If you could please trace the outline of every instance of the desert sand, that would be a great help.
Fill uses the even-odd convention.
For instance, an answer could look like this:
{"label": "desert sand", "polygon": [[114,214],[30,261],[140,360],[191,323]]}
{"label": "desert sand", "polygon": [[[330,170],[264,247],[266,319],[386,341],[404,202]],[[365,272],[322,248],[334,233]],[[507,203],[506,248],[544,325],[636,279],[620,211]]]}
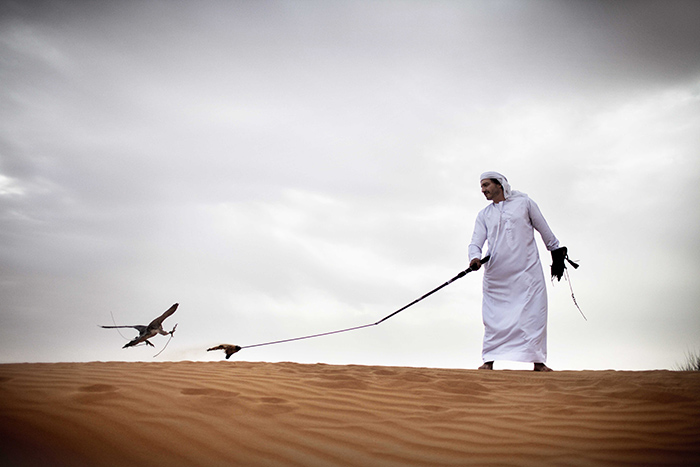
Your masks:
{"label": "desert sand", "polygon": [[347,466],[577,465],[700,465],[700,372],[656,371],[561,371],[550,373],[511,370],[489,371],[450,369],[255,362],[185,362],[149,363],[112,362],[0,364],[0,461],[1,465],[108,466]]}

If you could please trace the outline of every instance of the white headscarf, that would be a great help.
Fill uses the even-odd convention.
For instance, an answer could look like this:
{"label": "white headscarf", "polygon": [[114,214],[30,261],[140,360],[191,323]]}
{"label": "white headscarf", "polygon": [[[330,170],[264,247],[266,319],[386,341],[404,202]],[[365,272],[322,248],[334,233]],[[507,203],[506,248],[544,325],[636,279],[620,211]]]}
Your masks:
{"label": "white headscarf", "polygon": [[507,179],[504,175],[494,171],[488,171],[483,173],[480,177],[480,181],[487,179],[494,179],[499,181],[502,186],[505,199],[507,199],[513,195],[518,193],[512,191]]}

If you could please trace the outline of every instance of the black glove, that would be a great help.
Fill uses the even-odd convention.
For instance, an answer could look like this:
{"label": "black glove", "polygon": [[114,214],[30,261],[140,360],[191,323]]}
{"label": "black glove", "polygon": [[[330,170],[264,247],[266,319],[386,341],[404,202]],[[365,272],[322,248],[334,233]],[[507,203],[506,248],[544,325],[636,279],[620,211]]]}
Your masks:
{"label": "black glove", "polygon": [[559,282],[563,275],[566,268],[565,260],[570,263],[575,269],[579,267],[579,265],[575,263],[568,258],[567,249],[566,247],[561,247],[551,251],[552,259],[551,271],[552,279],[556,277]]}

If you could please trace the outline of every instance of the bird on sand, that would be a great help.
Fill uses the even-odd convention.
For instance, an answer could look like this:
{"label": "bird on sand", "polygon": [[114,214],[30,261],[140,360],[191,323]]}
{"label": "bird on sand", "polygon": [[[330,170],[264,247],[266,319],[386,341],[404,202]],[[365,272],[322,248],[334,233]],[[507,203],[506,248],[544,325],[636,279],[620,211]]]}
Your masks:
{"label": "bird on sand", "polygon": [[241,347],[237,345],[223,344],[207,349],[207,351],[220,350],[224,350],[226,354],[226,359],[229,359],[231,355],[241,350]]}
{"label": "bird on sand", "polygon": [[100,327],[109,329],[116,328],[133,328],[140,332],[138,336],[123,346],[123,348],[134,346],[142,342],[153,347],[155,346],[147,340],[159,334],[164,335],[173,335],[177,326],[177,323],[170,332],[164,331],[162,324],[164,320],[175,312],[179,304],[175,303],[159,317],[150,322],[147,326],[141,325],[108,326],[102,326]]}

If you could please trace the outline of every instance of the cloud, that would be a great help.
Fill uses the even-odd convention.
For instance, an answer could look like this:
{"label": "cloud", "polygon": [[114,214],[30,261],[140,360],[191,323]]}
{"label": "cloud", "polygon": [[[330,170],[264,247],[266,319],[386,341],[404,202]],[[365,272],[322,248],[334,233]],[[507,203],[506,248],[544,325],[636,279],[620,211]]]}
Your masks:
{"label": "cloud", "polygon": [[[146,321],[179,300],[179,332],[168,350],[187,359],[210,358],[196,349],[230,337],[247,344],[374,322],[450,278],[466,266],[466,249],[476,213],[485,205],[475,180],[483,170],[497,169],[538,202],[555,232],[583,264],[572,276],[577,297],[590,321],[583,323],[564,283],[550,289],[552,366],[645,368],[666,365],[674,343],[679,357],[694,340],[698,243],[698,216],[691,208],[698,197],[697,134],[700,126],[697,3],[521,2],[320,2],[241,3],[211,2],[125,3],[4,3],[0,31],[0,262],[0,294],[3,298],[0,355],[1,360],[151,359],[150,353],[121,352],[120,337],[95,327],[98,323]],[[475,367],[480,348],[479,276],[466,278],[381,327],[281,347],[262,347],[240,358]],[[617,362],[609,361],[624,345],[642,350]]]}

